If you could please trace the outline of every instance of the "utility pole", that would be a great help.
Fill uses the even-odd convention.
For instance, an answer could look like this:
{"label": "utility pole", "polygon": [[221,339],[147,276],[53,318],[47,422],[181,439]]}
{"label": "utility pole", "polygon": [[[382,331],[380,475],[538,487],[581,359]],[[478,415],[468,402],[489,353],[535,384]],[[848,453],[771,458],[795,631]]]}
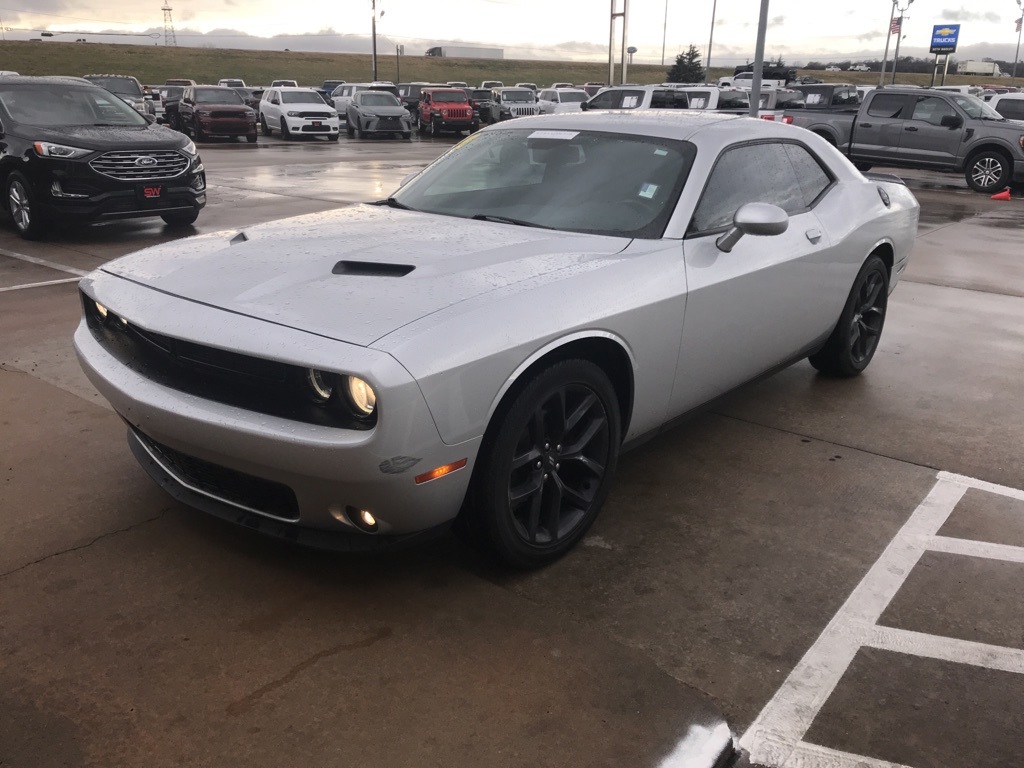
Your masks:
{"label": "utility pole", "polygon": [[879,87],[883,87],[885,76],[888,52],[892,34],[892,30],[896,7],[896,0],[892,0],[892,4],[889,25],[887,32],[887,37],[881,70],[879,83]]}
{"label": "utility pole", "polygon": [[611,0],[609,47],[609,69],[608,86],[616,85],[614,73],[615,69],[614,59],[615,55],[615,23],[617,18],[622,18],[621,67],[621,83],[626,83],[627,64],[626,60],[628,0],[622,0],[622,12],[616,12],[617,0]]}
{"label": "utility pole", "polygon": [[667,36],[667,27],[668,5],[668,0],[665,1],[665,9],[663,25],[663,40],[662,59],[661,63],[663,68],[665,65],[666,44]]}
{"label": "utility pole", "polygon": [[908,0],[906,8],[900,8],[897,2],[896,8],[899,12],[899,28],[897,34],[897,39],[893,62],[891,83],[895,85],[898,66],[898,62],[901,39],[903,35],[903,28],[904,14],[915,0]]}
{"label": "utility pole", "polygon": [[705,59],[705,72],[707,73],[707,77],[710,77],[710,71],[713,39],[717,5],[717,0],[713,0],[713,6],[709,42],[707,52]]}
{"label": "utility pole", "polygon": [[761,88],[764,64],[764,53],[769,6],[769,0],[761,0],[755,51],[755,59],[753,67],[753,80],[751,86],[749,116],[755,118],[759,116]]}
{"label": "utility pole", "polygon": [[1021,11],[1021,13],[1016,22],[1016,30],[1018,33],[1018,38],[1012,73],[1012,83],[1016,84],[1017,69],[1020,53],[1021,37],[1022,29],[1024,29],[1024,4],[1021,0],[1017,0],[1017,4]]}

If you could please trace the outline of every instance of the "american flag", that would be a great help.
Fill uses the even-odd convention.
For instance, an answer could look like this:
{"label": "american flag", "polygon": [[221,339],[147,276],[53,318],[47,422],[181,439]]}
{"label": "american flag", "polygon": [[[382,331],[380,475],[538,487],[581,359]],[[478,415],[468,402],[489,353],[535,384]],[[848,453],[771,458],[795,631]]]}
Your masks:
{"label": "american flag", "polygon": [[1024,16],[1021,17],[1016,20],[1016,27],[1015,31],[1020,32],[1021,32],[1022,26],[1022,22],[1024,22]]}
{"label": "american flag", "polygon": [[899,34],[900,32],[901,23],[902,19],[898,17],[892,20],[890,30],[890,35],[895,34]]}

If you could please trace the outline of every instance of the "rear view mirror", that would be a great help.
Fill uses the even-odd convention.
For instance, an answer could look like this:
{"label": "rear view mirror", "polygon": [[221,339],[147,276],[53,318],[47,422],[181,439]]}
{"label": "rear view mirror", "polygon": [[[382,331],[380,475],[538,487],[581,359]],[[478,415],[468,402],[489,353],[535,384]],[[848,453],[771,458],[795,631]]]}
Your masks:
{"label": "rear view mirror", "polygon": [[940,126],[953,129],[961,127],[963,123],[962,118],[958,115],[945,115],[941,117]]}
{"label": "rear view mirror", "polygon": [[781,234],[787,231],[789,222],[788,214],[780,207],[765,203],[749,203],[740,207],[735,213],[732,228],[715,242],[719,250],[726,253],[730,252],[744,235],[765,236],[773,236]]}

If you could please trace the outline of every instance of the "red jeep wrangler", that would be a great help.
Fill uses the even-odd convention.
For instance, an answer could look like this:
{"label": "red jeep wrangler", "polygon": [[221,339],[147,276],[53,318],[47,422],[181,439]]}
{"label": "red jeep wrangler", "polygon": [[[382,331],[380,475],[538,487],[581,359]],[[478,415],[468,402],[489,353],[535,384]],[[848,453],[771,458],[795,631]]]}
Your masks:
{"label": "red jeep wrangler", "polygon": [[455,88],[422,89],[416,119],[417,128],[421,133],[429,130],[432,136],[436,136],[445,131],[461,132],[465,130],[472,132],[480,128],[479,116],[475,114],[465,91]]}

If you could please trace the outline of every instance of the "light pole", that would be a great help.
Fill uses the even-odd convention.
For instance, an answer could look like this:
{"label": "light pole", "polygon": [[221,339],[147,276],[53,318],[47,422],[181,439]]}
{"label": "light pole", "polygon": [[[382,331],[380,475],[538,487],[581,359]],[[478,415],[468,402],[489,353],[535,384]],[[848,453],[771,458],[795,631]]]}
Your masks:
{"label": "light pole", "polygon": [[[378,78],[377,47],[377,40],[376,25],[377,21],[376,4],[376,0],[371,0],[372,14],[372,79],[375,83]],[[384,12],[380,14],[383,16]]]}
{"label": "light pole", "polygon": [[668,5],[668,0],[666,0],[665,4],[665,8],[663,26],[663,38],[662,61],[662,67],[666,66],[665,65],[666,41],[667,39],[667,27]]}
{"label": "light pole", "polygon": [[891,9],[889,25],[887,29],[887,37],[881,70],[879,83],[879,87],[883,87],[886,71],[887,59],[892,33],[893,21],[895,17],[896,4],[896,0],[892,0],[892,4]]}
{"label": "light pole", "polygon": [[717,5],[717,0],[713,0],[713,6],[708,48],[705,60],[705,71],[710,78],[710,72],[712,48],[714,30]]}
{"label": "light pole", "polygon": [[899,11],[899,28],[897,34],[897,39],[893,62],[891,83],[895,85],[896,76],[898,67],[898,60],[901,40],[903,35],[903,28],[904,14],[915,0],[908,0],[905,8],[900,6],[898,0],[894,0],[894,8]]}
{"label": "light pole", "polygon": [[1021,13],[1016,22],[1018,35],[1018,39],[1013,68],[1012,73],[1012,82],[1015,84],[1017,72],[1017,68],[1020,54],[1020,50],[1022,29],[1024,29],[1024,3],[1020,0],[1016,0]]}
{"label": "light pole", "polygon": [[753,80],[751,85],[750,98],[749,117],[757,118],[760,106],[760,98],[764,64],[764,53],[769,7],[769,0],[761,0],[755,51],[755,59],[753,69]]}

